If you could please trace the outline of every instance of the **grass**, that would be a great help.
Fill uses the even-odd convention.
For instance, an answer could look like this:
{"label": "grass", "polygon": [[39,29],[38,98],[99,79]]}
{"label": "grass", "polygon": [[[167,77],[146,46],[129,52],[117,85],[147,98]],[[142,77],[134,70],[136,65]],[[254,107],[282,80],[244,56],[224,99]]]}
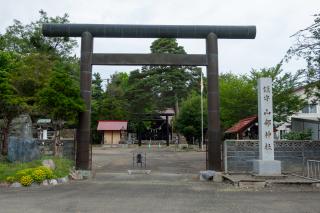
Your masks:
{"label": "grass", "polygon": [[52,159],[54,162],[56,166],[55,170],[53,171],[54,175],[58,177],[58,178],[67,176],[69,174],[69,170],[74,164],[74,162],[68,159],[56,157],[50,157],[48,156],[44,157],[40,158],[42,159],[31,161],[32,162],[20,163],[18,162],[12,163],[0,158],[0,182],[4,182],[7,176],[15,176],[16,172],[20,170],[30,168],[34,168],[42,165],[42,161],[45,159]]}

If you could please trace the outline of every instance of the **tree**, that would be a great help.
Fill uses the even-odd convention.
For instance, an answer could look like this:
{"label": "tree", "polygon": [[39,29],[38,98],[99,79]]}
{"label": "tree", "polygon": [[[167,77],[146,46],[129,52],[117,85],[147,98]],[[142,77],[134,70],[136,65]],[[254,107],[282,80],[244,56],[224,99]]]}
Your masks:
{"label": "tree", "polygon": [[128,88],[128,82],[129,78],[127,73],[120,72],[112,75],[110,81],[107,86],[105,96],[103,100],[103,105],[102,112],[105,117],[106,118],[110,120],[123,120],[127,119],[127,109],[129,104],[125,96],[126,92]]}
{"label": "tree", "polygon": [[306,69],[301,70],[304,74],[305,80],[306,90],[309,95],[314,95],[319,102],[320,98],[320,40],[320,13],[314,15],[314,23],[306,28],[301,30],[297,32],[292,36],[296,38],[296,41],[292,47],[288,51],[286,57],[286,61],[290,60],[293,56],[297,56],[305,59],[307,63]]}
{"label": "tree", "polygon": [[97,130],[97,121],[103,119],[104,116],[103,116],[102,112],[103,104],[105,93],[103,90],[102,85],[103,79],[102,81],[101,77],[99,73],[95,73],[93,74],[92,85],[92,97],[91,104],[92,102],[91,109],[91,128],[92,138],[92,142],[97,144],[101,142],[101,137]]}
{"label": "tree", "polygon": [[13,71],[11,70],[16,68],[16,64],[14,62],[12,54],[7,53],[0,50],[0,109],[0,118],[2,118],[4,123],[3,130],[4,139],[2,145],[2,155],[6,155],[8,151],[8,133],[9,135],[11,121],[21,113],[25,111],[26,109],[24,100],[18,95],[17,90],[13,87],[12,80],[10,74]]}
{"label": "tree", "polygon": [[[226,129],[230,127],[241,119],[258,113],[257,104],[257,79],[261,77],[271,77],[273,80],[273,92],[274,114],[274,119],[277,126],[287,121],[290,116],[301,109],[304,105],[304,101],[298,96],[294,94],[294,90],[300,85],[299,79],[300,73],[293,74],[289,73],[284,73],[281,69],[281,65],[275,66],[277,67],[267,69],[255,70],[251,71],[250,76],[238,75],[230,73],[220,74],[219,79],[220,101],[220,116],[222,129]],[[176,126],[179,131],[187,137],[189,141],[194,137],[199,138],[200,118],[200,96],[195,92],[182,103],[181,111],[176,121]],[[204,121],[207,122],[207,118],[205,114]],[[208,107],[205,103],[204,107]],[[204,81],[206,84],[206,77]],[[207,113],[205,108],[204,112]]]}
{"label": "tree", "polygon": [[69,122],[76,123],[77,117],[79,112],[84,111],[85,107],[84,103],[80,95],[79,83],[75,81],[69,73],[65,72],[65,68],[62,63],[60,66],[55,66],[52,75],[47,85],[39,92],[38,97],[38,105],[42,112],[46,114],[55,121],[55,137],[56,145],[60,144],[60,130],[65,122]]}
{"label": "tree", "polygon": [[37,100],[37,94],[47,83],[49,78],[48,78],[51,74],[55,61],[53,61],[45,54],[32,53],[27,55],[22,56],[20,60],[21,65],[15,71],[11,73],[14,80],[12,83],[16,89],[19,96],[23,97],[28,107],[28,111],[31,115],[34,114],[38,114],[36,105],[35,104]]}
{"label": "tree", "polygon": [[[9,26],[4,34],[0,36],[0,45],[1,95],[1,109],[0,118],[5,120],[6,126],[3,131],[6,138],[11,120],[23,112],[27,112],[33,116],[41,116],[43,112],[49,114],[55,118],[60,118],[59,123],[62,119],[67,122],[75,123],[74,110],[78,111],[81,104],[73,102],[67,103],[64,96],[72,95],[68,98],[75,100],[74,92],[74,88],[70,88],[75,85],[75,83],[54,88],[58,83],[54,85],[52,81],[56,80],[65,74],[69,79],[60,82],[69,83],[79,80],[79,59],[72,55],[73,48],[77,46],[76,40],[67,38],[52,38],[44,37],[41,31],[42,23],[69,23],[68,15],[52,17],[48,17],[46,12],[41,10],[39,19],[35,22],[24,25],[19,20],[14,20],[14,24]],[[60,97],[57,90],[54,95],[54,89],[61,89],[65,91]],[[48,96],[43,100],[38,99],[44,97],[46,93],[53,96]],[[67,108],[71,109],[66,114],[62,114]],[[65,101],[65,109],[60,101]],[[76,92],[79,97],[76,83]],[[4,146],[8,145],[6,140]]]}
{"label": "tree", "polygon": [[17,92],[26,102],[29,114],[33,117],[38,117],[40,114],[35,103],[37,102],[38,92],[47,84],[52,72],[53,68],[62,64],[66,71],[71,73],[74,79],[79,79],[79,59],[72,55],[73,48],[77,46],[76,40],[67,38],[49,38],[42,35],[41,29],[43,23],[69,23],[68,16],[66,13],[62,17],[58,16],[54,17],[48,17],[47,13],[42,10],[40,12],[40,17],[37,21],[24,25],[19,20],[14,20],[14,24],[8,27],[4,35],[0,35],[0,50],[7,52],[14,53],[15,57],[15,63],[19,63],[19,66],[10,73],[12,79],[12,83]]}
{"label": "tree", "polygon": [[95,100],[99,100],[103,98],[103,94],[104,92],[102,86],[103,79],[102,81],[101,77],[99,73],[95,73],[93,74],[92,85],[92,99]]}
{"label": "tree", "polygon": [[153,98],[154,98],[152,91],[152,85],[148,84],[146,78],[145,80],[145,75],[137,70],[135,70],[131,72],[128,78],[128,87],[125,93],[125,99],[128,103],[127,108],[127,112],[129,113],[129,117],[132,122],[133,123],[137,123],[141,117],[141,113],[150,113],[155,112],[157,108]]}
{"label": "tree", "polygon": [[220,99],[220,117],[223,130],[224,129],[228,128],[240,120],[244,118],[258,113],[257,104],[257,79],[263,77],[271,77],[273,81],[273,100],[274,120],[278,126],[288,121],[289,117],[300,110],[305,105],[305,101],[298,96],[294,94],[295,89],[301,85],[300,79],[301,73],[299,72],[293,74],[288,72],[284,72],[281,68],[281,63],[275,67],[258,70],[252,70],[249,76],[237,75],[231,73],[221,74],[219,77]]}
{"label": "tree", "polygon": [[8,27],[5,34],[0,37],[0,50],[10,51],[22,54],[29,54],[34,52],[41,53],[50,54],[63,57],[69,57],[73,50],[77,45],[76,39],[71,39],[68,37],[57,37],[51,38],[43,36],[42,31],[42,23],[69,23],[68,17],[69,18],[68,14],[64,14],[63,16],[49,17],[45,11],[41,10],[39,11],[40,19],[35,22],[31,22],[30,24],[24,25],[18,20],[14,20],[14,24]]}
{"label": "tree", "polygon": [[[195,92],[194,92],[191,94],[182,102],[180,112],[176,119],[174,123],[176,129],[185,136],[188,142],[192,142],[194,138],[200,140],[201,138],[201,96]],[[203,114],[204,120],[204,129],[207,128],[207,100],[206,98],[203,100],[204,104],[204,116]]]}
{"label": "tree", "polygon": [[[200,77],[200,73],[201,69],[193,67],[179,66],[143,66],[141,73],[143,76],[145,83],[149,85],[151,89],[150,90],[153,95],[154,100],[159,110],[167,108],[174,108],[177,113],[178,111],[179,102],[183,99],[187,97],[191,90],[193,90],[196,84],[199,88]],[[151,53],[158,54],[158,53],[187,54],[183,47],[178,45],[176,39],[168,38],[161,38],[156,40],[152,43],[150,47]],[[196,80],[197,84],[194,83]]]}
{"label": "tree", "polygon": [[263,77],[271,77],[273,82],[273,102],[274,120],[276,123],[276,125],[280,125],[284,123],[284,122],[288,122],[289,117],[300,110],[305,106],[306,102],[304,100],[294,93],[295,89],[301,86],[302,82],[300,81],[302,73],[298,72],[294,74],[287,72],[284,73],[281,68],[282,64],[278,64],[277,66],[270,68],[266,68],[259,70],[252,70],[249,79],[256,88],[257,83],[257,79]]}
{"label": "tree", "polygon": [[154,53],[161,53],[180,54],[186,54],[186,51],[185,51],[183,46],[179,46],[176,40],[177,39],[169,38],[160,38],[154,41],[153,41],[150,47],[151,52]]}
{"label": "tree", "polygon": [[225,129],[230,127],[241,119],[252,115],[257,114],[257,94],[253,84],[249,81],[243,76],[229,73],[219,75],[220,104],[220,116],[222,128]]}

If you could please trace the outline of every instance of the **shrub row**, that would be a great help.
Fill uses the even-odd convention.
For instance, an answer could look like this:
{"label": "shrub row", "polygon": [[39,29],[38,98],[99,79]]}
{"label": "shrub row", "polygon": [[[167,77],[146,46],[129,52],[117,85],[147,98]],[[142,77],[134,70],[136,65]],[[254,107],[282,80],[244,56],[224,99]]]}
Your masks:
{"label": "shrub row", "polygon": [[40,166],[35,168],[30,168],[17,171],[14,176],[8,176],[6,179],[7,182],[12,183],[17,181],[21,183],[21,185],[26,186],[30,186],[33,182],[40,183],[47,179],[52,179],[56,178],[52,170],[44,166]]}

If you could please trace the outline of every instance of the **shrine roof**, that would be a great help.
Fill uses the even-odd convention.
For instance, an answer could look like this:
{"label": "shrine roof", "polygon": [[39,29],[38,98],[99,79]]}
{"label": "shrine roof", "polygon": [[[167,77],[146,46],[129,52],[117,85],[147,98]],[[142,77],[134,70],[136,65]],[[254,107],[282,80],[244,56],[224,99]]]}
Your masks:
{"label": "shrine roof", "polygon": [[225,133],[237,133],[241,132],[252,125],[254,123],[258,121],[258,116],[256,115],[248,117],[247,117],[241,120],[225,131]]}
{"label": "shrine roof", "polygon": [[98,120],[98,125],[97,130],[103,130],[101,131],[108,130],[127,130],[127,127],[128,121],[124,120],[100,120],[99,122]]}

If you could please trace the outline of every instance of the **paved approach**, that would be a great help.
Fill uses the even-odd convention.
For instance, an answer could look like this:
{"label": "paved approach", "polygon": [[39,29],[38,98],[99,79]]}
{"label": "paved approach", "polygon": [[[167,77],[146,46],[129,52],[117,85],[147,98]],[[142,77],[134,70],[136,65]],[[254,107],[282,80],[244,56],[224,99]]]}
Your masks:
{"label": "paved approach", "polygon": [[184,174],[197,174],[201,170],[205,170],[206,166],[206,159],[205,152],[191,151],[188,152],[184,151],[175,151],[174,147],[167,148],[166,146],[161,146],[160,150],[156,144],[149,149],[148,147],[138,148],[93,148],[93,160],[95,169],[97,173],[106,172],[126,172],[127,170],[132,168],[132,153],[138,151],[146,154],[147,160],[147,168],[152,170],[152,172],[161,173]]}
{"label": "paved approach", "polygon": [[[204,152],[181,152],[177,153],[169,151],[155,151],[147,154],[150,158],[151,164],[154,168],[151,175],[128,175],[123,169],[127,170],[126,166],[131,165],[130,149],[94,149],[94,160],[96,168],[96,177],[91,180],[79,181],[64,185],[45,187],[37,187],[13,189],[0,188],[0,212],[23,212],[27,213],[48,212],[119,212],[123,213],[128,212],[137,213],[162,212],[233,212],[288,212],[292,213],[297,212],[301,213],[320,212],[320,206],[319,202],[320,192],[294,189],[285,189],[258,191],[237,189],[227,184],[220,184],[209,182],[199,182],[196,175],[196,166],[205,160]],[[162,163],[160,156],[166,156],[166,163]],[[130,156],[129,160],[122,157]]]}

